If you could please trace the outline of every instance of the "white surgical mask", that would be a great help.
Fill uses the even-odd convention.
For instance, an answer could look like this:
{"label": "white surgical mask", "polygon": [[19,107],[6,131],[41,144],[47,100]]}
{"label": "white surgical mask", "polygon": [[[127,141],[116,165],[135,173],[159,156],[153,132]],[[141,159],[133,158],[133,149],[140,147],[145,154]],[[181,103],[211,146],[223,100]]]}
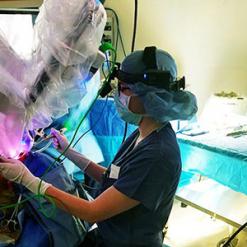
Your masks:
{"label": "white surgical mask", "polygon": [[128,108],[129,106],[130,96],[128,96],[120,92],[119,95],[119,100],[122,104],[124,107]]}
{"label": "white surgical mask", "polygon": [[139,125],[140,122],[142,118],[142,115],[134,113],[129,110],[129,105],[130,97],[132,96],[127,96],[120,92],[116,91],[114,97],[115,104],[118,112],[121,118],[125,121],[131,124],[138,125]]}

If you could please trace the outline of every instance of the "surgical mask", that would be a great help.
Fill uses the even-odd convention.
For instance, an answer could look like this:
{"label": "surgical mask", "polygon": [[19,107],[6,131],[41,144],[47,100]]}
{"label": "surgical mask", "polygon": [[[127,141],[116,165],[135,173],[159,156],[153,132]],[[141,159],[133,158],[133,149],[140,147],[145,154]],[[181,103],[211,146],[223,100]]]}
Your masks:
{"label": "surgical mask", "polygon": [[128,123],[136,125],[140,125],[139,124],[142,118],[142,115],[131,112],[128,107],[129,105],[130,97],[132,96],[127,96],[121,93],[119,94],[120,93],[116,90],[114,97],[115,104],[118,112],[121,118]]}

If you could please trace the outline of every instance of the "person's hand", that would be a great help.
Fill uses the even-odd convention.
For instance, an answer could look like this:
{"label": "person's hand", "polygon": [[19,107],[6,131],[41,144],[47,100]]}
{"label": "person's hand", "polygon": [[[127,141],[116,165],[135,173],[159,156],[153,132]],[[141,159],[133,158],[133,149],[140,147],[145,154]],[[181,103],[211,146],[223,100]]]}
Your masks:
{"label": "person's hand", "polygon": [[53,146],[61,153],[63,153],[65,150],[69,145],[69,143],[66,137],[62,133],[57,130],[53,128],[52,128],[50,133],[53,137]]}
{"label": "person's hand", "polygon": [[[41,193],[39,194],[44,194],[47,188],[51,186],[51,185],[45,182],[40,180],[39,178],[34,176],[26,167],[21,161],[13,159],[7,159],[1,156],[0,157],[0,174],[5,178],[8,180],[21,184],[27,188],[31,191],[36,194]],[[39,187],[40,185],[40,189],[39,191]]]}

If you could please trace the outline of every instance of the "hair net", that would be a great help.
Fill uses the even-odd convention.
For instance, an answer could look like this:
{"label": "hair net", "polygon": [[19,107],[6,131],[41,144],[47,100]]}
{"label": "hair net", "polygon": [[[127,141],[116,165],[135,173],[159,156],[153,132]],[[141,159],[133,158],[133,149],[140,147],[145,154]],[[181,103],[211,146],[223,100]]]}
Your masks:
{"label": "hair net", "polygon": [[[168,121],[177,120],[188,120],[192,118],[197,111],[197,103],[196,98],[191,92],[185,91],[170,91],[152,86],[147,85],[142,82],[138,82],[133,84],[127,84],[130,88],[136,95],[140,97],[144,105],[145,110],[147,115],[153,118],[157,121],[163,123]],[[143,56],[143,51],[135,51],[125,58],[121,66],[121,70],[127,73],[136,74],[144,73],[148,69],[142,60]],[[156,53],[156,62],[158,70],[161,70],[169,72],[174,80],[176,79],[177,75],[177,67],[175,62],[171,55],[164,51],[157,48]]]}

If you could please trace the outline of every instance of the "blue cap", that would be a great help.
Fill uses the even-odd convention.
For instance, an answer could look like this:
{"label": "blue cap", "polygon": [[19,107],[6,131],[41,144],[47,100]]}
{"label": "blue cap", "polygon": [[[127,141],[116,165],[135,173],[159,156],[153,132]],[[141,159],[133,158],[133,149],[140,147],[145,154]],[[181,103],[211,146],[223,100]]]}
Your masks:
{"label": "blue cap", "polygon": [[[126,57],[123,61],[121,65],[121,70],[127,73],[135,74],[139,74],[144,73],[147,69],[145,64],[143,60],[143,57],[144,51],[140,50],[132,53]],[[156,61],[157,69],[163,71],[170,72],[171,75],[175,80],[177,76],[177,67],[175,61],[170,54],[165,51],[158,49],[156,49]]]}
{"label": "blue cap", "polygon": [[[154,119],[158,122],[163,123],[174,120],[189,120],[196,114],[197,110],[197,101],[195,96],[190,92],[184,90],[174,91],[167,91],[166,89],[160,88],[154,87],[156,86],[147,85],[140,81],[140,82],[129,84],[128,85],[133,92],[142,100],[145,110],[146,114]],[[121,70],[127,73],[134,74],[144,74],[147,69],[148,69],[143,59],[143,55],[144,51],[135,51],[129,55],[125,58],[121,65]],[[165,51],[156,48],[156,54],[155,58],[156,60],[157,70],[161,70],[167,72],[169,72],[174,81],[177,77],[177,67],[175,61],[171,55]]]}

